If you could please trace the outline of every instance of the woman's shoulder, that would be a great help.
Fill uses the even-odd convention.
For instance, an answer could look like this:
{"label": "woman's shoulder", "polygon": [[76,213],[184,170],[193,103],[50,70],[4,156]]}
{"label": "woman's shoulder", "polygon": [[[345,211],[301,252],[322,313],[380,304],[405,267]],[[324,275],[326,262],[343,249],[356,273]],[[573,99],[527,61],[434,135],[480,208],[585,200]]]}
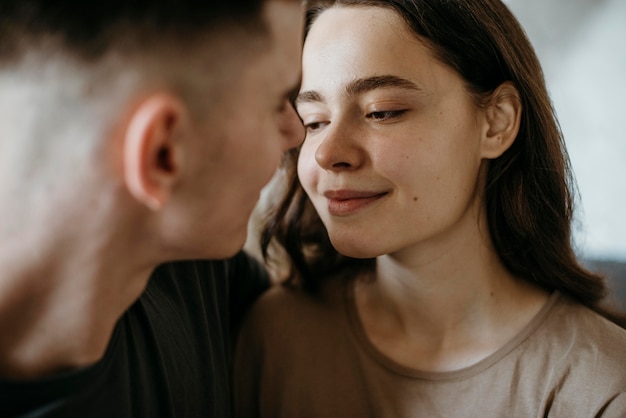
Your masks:
{"label": "woman's shoulder", "polygon": [[605,373],[605,377],[614,373],[626,386],[626,371],[623,367],[626,363],[626,330],[612,322],[593,310],[563,295],[559,295],[559,297],[550,313],[541,327],[537,336],[539,340],[545,342],[544,349],[548,349],[564,359],[569,366],[578,365],[586,369],[591,373]]}
{"label": "woman's shoulder", "polygon": [[563,295],[557,294],[554,302],[535,330],[519,348],[524,348],[517,352],[521,358],[514,356],[514,361],[523,361],[526,374],[524,381],[529,391],[540,381],[544,382],[542,392],[549,395],[546,400],[555,416],[596,416],[598,411],[618,411],[613,416],[624,416],[626,396],[626,330],[605,318],[591,309]]}
{"label": "woman's shoulder", "polygon": [[335,318],[337,314],[344,312],[345,286],[341,283],[330,283],[315,292],[310,292],[300,288],[291,286],[275,285],[264,293],[254,304],[247,316],[246,322],[254,322],[263,324],[263,327],[282,328],[293,326],[300,328],[306,324],[320,323]]}
{"label": "woman's shoulder", "polygon": [[253,316],[262,317],[280,315],[284,315],[288,313],[293,313],[302,310],[304,306],[313,305],[315,297],[299,288],[289,287],[281,285],[274,285],[263,294],[255,303],[252,308],[251,313]]}
{"label": "woman's shoulder", "polygon": [[612,348],[619,348],[622,354],[626,348],[626,330],[595,311],[566,296],[560,295],[550,319],[555,328],[562,328],[564,332],[571,334],[572,338],[590,341],[601,341],[603,347]]}

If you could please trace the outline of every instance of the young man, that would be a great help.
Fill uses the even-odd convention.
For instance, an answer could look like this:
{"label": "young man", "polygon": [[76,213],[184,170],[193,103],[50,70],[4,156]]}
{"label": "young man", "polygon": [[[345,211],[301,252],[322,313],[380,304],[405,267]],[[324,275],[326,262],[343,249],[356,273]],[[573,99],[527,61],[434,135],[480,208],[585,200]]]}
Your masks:
{"label": "young man", "polygon": [[283,151],[297,145],[303,136],[301,124],[287,100],[299,77],[301,14],[299,2],[286,0],[231,0],[227,2],[138,0],[83,2],[40,0],[2,1],[0,17],[0,416],[40,417],[230,417],[230,334],[240,312],[266,285],[265,273],[242,253],[226,261],[182,261],[193,259],[219,259],[235,255],[244,244],[248,217],[264,184],[271,178]]}

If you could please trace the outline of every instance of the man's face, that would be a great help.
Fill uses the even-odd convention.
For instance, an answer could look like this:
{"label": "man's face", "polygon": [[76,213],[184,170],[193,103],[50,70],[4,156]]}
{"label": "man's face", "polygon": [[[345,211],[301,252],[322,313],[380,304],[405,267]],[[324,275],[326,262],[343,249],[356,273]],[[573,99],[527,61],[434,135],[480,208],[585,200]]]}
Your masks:
{"label": "man's face", "polygon": [[287,100],[291,92],[297,88],[300,74],[301,40],[303,18],[300,3],[295,1],[271,0],[265,6],[266,19],[271,30],[270,46],[258,53],[242,68],[232,69],[238,77],[227,77],[220,89],[224,93],[220,99],[211,105],[205,118],[199,122],[198,150],[184,162],[190,166],[188,183],[193,185],[185,195],[185,219],[179,223],[177,235],[184,254],[195,257],[223,257],[231,255],[242,247],[246,238],[248,219],[259,197],[260,191],[272,177],[284,151],[298,145],[305,135],[298,116]]}

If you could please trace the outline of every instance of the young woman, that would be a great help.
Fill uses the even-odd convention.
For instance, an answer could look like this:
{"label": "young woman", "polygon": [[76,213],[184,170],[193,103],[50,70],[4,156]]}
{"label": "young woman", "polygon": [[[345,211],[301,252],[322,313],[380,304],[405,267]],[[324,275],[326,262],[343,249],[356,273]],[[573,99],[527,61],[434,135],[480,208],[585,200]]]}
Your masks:
{"label": "young woman", "polygon": [[288,252],[292,268],[288,286],[275,289],[261,299],[250,314],[238,344],[236,376],[237,405],[239,416],[288,417],[623,417],[626,413],[626,332],[594,312],[605,290],[602,280],[580,267],[571,246],[572,182],[564,145],[536,56],[519,23],[499,0],[314,0],[309,2],[301,89],[295,103],[308,132],[299,154],[289,156],[298,166],[284,200],[266,229],[265,244],[278,243]]}

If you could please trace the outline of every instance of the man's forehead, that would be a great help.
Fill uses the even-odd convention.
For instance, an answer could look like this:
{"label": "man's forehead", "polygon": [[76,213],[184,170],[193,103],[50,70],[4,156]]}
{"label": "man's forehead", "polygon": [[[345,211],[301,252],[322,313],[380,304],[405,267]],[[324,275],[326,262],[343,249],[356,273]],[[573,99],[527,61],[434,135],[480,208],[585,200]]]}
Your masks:
{"label": "man's forehead", "polygon": [[271,0],[266,3],[265,16],[270,29],[273,47],[274,52],[279,56],[277,61],[286,67],[282,73],[296,79],[289,82],[295,82],[299,78],[300,72],[304,21],[303,10],[300,2],[293,0]]}
{"label": "man's forehead", "polygon": [[270,0],[266,2],[264,13],[266,21],[270,29],[273,38],[277,41],[287,41],[291,44],[295,45],[298,49],[301,49],[304,24],[304,18],[302,6],[299,2],[290,0]]}

